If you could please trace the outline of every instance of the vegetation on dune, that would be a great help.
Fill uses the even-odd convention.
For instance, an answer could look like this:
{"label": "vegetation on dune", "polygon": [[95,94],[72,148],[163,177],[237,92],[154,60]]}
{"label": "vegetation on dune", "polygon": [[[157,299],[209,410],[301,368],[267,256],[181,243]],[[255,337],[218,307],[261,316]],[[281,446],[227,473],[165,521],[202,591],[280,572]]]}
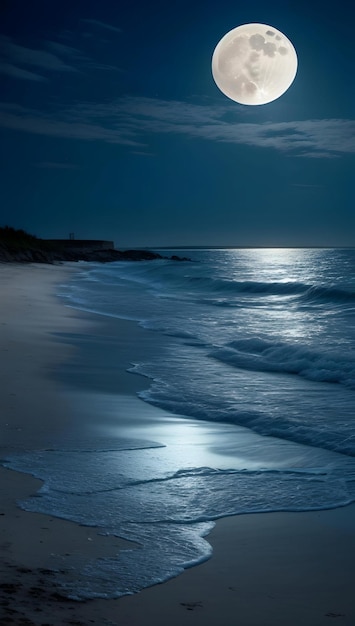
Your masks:
{"label": "vegetation on dune", "polygon": [[10,226],[6,225],[4,227],[0,227],[0,245],[1,243],[15,250],[28,249],[42,250],[44,251],[57,250],[60,246],[44,239],[42,239],[21,229],[16,229]]}
{"label": "vegetation on dune", "polygon": [[16,229],[7,225],[3,226],[5,227],[0,227],[0,241],[9,244],[20,247],[26,247],[29,245],[35,245],[41,241],[35,236],[28,233],[22,229]]}
{"label": "vegetation on dune", "polygon": [[29,262],[33,261],[42,262],[52,262],[53,259],[48,256],[51,252],[55,252],[52,246],[44,240],[21,229],[16,229],[10,226],[6,225],[0,228],[0,261],[4,261]]}
{"label": "vegetation on dune", "polygon": [[[11,226],[6,225],[0,228],[0,260],[32,261],[45,262],[51,262],[61,260],[77,260],[71,253],[65,254],[65,247],[58,242],[55,243],[38,237],[29,233],[22,229],[16,229]],[[16,258],[9,259],[12,255]]]}

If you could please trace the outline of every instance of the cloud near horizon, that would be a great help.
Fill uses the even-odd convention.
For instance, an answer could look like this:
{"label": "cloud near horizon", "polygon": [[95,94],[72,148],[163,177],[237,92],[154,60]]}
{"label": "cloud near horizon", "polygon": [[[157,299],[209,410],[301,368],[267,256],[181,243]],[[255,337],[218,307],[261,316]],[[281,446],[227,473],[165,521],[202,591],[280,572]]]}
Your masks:
{"label": "cloud near horizon", "polygon": [[176,101],[168,101],[151,98],[125,96],[108,103],[81,103],[59,111],[54,115],[8,103],[0,103],[0,126],[14,130],[49,136],[102,142],[149,149],[149,137],[153,134],[174,134],[221,143],[228,143],[273,149],[288,155],[307,158],[332,158],[348,154],[355,154],[355,121],[350,119],[321,119],[255,123],[235,121],[236,114],[226,105],[205,105]]}

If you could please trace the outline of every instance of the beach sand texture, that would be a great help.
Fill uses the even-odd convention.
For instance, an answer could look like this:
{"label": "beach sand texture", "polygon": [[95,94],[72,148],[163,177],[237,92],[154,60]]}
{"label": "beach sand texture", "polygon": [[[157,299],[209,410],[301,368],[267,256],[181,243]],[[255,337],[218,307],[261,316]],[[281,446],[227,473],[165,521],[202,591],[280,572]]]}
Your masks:
{"label": "beach sand texture", "polygon": [[[349,626],[355,624],[355,505],[328,511],[300,513],[273,513],[237,516],[218,521],[209,538],[214,550],[212,559],[167,582],[116,600],[97,599],[85,602],[75,602],[64,597],[56,583],[56,572],[60,570],[61,576],[75,577],[76,568],[91,559],[109,555],[128,545],[123,539],[99,536],[99,530],[41,514],[24,512],[16,503],[37,491],[41,484],[36,478],[1,467],[0,475],[0,624],[61,625],[65,624],[130,625],[263,626],[321,626],[334,623]],[[60,332],[105,333],[105,326],[92,315],[78,312],[64,306],[55,295],[58,283],[65,282],[76,267],[69,265],[58,266],[5,264],[0,267],[0,432],[1,458],[16,450],[35,449],[50,436],[54,438],[70,425],[78,427],[86,415],[73,400],[73,393],[64,383],[57,381],[53,372],[73,356],[73,347],[60,340]],[[117,388],[120,393],[133,395],[148,384],[144,379],[126,372],[130,359],[129,355],[146,332],[134,323],[123,320],[109,320],[122,344],[121,362],[115,365]],[[137,398],[137,404],[144,413],[145,403]]]}

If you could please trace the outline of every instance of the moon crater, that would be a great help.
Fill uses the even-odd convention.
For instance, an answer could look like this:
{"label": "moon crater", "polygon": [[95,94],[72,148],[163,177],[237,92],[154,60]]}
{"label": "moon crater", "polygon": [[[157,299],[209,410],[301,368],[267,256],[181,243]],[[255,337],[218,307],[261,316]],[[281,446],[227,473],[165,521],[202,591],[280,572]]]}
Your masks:
{"label": "moon crater", "polygon": [[221,91],[228,97],[241,104],[254,105],[266,104],[280,97],[291,86],[297,71],[297,57],[294,47],[287,37],[275,28],[262,24],[244,24],[230,31],[222,38],[215,48],[212,59],[212,72],[214,80]]}

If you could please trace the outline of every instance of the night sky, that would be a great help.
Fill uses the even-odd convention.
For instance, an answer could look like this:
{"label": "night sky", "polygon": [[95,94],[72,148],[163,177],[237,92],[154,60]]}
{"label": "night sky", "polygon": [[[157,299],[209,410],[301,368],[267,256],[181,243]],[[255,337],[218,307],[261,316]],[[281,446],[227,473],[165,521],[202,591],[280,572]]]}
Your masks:
{"label": "night sky", "polygon": [[[113,239],[117,247],[191,245],[310,246],[355,246],[355,9],[349,0],[338,1],[334,5],[308,0],[291,1],[183,0],[174,2],[150,0],[0,0],[0,131],[1,135],[0,224],[23,228],[40,237],[64,237]],[[211,57],[216,44],[227,31],[246,22],[262,22],[281,30],[292,42],[298,54],[298,72],[294,83],[280,99],[262,106],[242,106],[225,97],[216,86],[211,75]]]}

